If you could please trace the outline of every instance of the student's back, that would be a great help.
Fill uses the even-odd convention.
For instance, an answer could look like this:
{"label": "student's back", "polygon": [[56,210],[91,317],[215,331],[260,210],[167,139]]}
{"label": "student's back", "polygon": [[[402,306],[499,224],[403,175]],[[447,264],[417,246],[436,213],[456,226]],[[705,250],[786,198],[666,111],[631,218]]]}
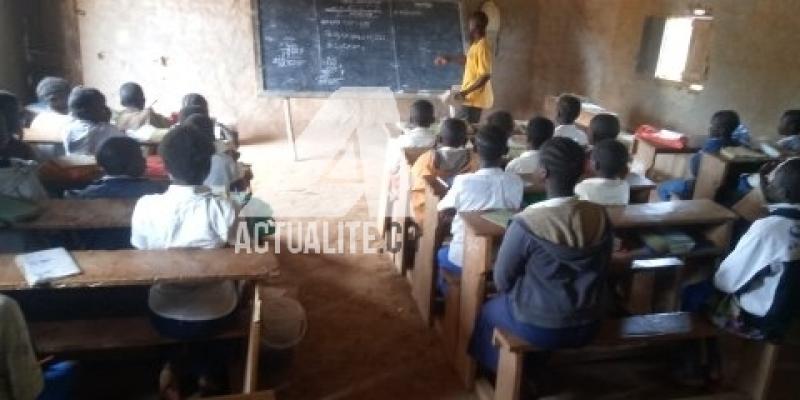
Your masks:
{"label": "student's back", "polygon": [[110,124],[110,111],[105,104],[105,96],[96,89],[79,87],[74,89],[70,95],[69,102],[70,115],[74,118],[65,129],[63,140],[64,147],[67,154],[94,155],[107,138],[124,135],[117,128]]}
{"label": "student's back", "polygon": [[430,148],[434,147],[437,137],[431,127],[435,120],[435,112],[433,104],[426,100],[416,100],[411,107],[409,121],[409,125],[404,129],[403,134],[396,139],[399,149]]}
{"label": "student's back", "polygon": [[167,128],[171,125],[166,118],[157,113],[151,107],[145,107],[145,97],[141,86],[133,82],[127,82],[120,87],[120,103],[124,108],[117,114],[115,124],[121,131],[137,130],[146,125],[152,126],[156,128]]}

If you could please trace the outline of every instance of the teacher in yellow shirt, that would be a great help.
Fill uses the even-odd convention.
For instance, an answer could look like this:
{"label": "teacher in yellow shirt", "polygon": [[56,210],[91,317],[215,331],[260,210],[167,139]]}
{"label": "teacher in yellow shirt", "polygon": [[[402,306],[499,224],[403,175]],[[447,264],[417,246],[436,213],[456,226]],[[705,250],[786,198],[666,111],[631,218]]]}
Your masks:
{"label": "teacher in yellow shirt", "polygon": [[461,89],[455,96],[456,100],[463,101],[457,117],[475,125],[479,122],[483,110],[492,107],[494,98],[490,80],[492,68],[492,53],[486,38],[486,30],[488,23],[488,18],[485,13],[478,11],[470,15],[469,24],[470,46],[466,55],[461,54],[437,56],[434,64],[442,66],[454,62],[465,66]]}

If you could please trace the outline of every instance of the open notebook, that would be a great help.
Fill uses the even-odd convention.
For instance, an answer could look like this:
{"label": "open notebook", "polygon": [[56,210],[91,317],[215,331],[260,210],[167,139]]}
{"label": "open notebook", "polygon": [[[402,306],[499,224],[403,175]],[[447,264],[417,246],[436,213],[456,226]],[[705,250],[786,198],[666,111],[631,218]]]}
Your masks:
{"label": "open notebook", "polygon": [[60,279],[80,274],[82,272],[69,253],[63,248],[54,248],[50,249],[18,255],[15,259],[17,265],[23,274],[25,279],[29,285],[35,286]]}

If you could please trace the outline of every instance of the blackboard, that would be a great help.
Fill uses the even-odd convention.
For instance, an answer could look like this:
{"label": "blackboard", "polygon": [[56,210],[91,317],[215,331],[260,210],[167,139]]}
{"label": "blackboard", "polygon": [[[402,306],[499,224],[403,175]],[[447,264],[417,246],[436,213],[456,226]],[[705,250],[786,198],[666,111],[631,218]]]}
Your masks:
{"label": "blackboard", "polygon": [[396,91],[445,90],[460,82],[461,71],[459,66],[434,66],[433,61],[437,54],[463,52],[463,45],[460,8],[457,0],[259,0],[258,14],[262,81],[266,91],[289,92],[330,92],[342,87],[388,87]]}

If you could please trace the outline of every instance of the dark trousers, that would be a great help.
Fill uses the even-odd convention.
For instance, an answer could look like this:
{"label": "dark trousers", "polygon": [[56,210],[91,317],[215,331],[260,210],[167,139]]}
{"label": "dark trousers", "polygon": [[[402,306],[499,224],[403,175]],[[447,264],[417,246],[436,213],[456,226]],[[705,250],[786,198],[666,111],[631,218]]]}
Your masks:
{"label": "dark trousers", "polygon": [[480,122],[482,111],[482,109],[477,107],[462,105],[457,113],[456,118],[462,119],[466,121],[471,124],[477,124]]}

